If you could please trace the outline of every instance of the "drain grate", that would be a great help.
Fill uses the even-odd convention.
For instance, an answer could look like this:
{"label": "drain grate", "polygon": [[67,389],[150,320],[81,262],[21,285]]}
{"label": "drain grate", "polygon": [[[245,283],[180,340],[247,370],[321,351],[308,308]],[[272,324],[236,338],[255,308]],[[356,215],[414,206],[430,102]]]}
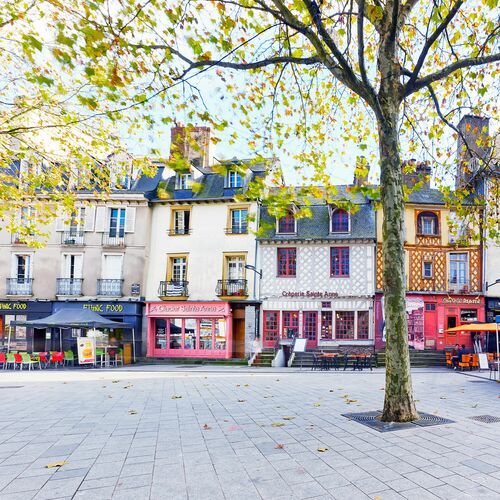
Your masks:
{"label": "drain grate", "polygon": [[0,386],[0,389],[14,389],[21,388],[24,386]]}
{"label": "drain grate", "polygon": [[441,417],[423,412],[419,412],[420,419],[416,421],[403,423],[389,422],[382,422],[380,419],[382,412],[380,411],[369,411],[371,412],[351,413],[343,414],[342,416],[374,429],[380,432],[387,432],[408,429],[415,429],[419,427],[424,427],[447,424],[454,423],[454,421]]}
{"label": "drain grate", "polygon": [[477,416],[467,417],[470,419],[484,423],[495,423],[500,422],[500,417],[498,417],[490,415],[481,415]]}

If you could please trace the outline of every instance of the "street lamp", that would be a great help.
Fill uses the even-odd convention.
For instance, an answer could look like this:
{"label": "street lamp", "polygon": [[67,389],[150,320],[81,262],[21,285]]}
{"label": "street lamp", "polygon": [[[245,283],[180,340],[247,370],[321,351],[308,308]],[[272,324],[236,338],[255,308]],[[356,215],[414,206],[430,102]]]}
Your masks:
{"label": "street lamp", "polygon": [[247,265],[244,266],[245,268],[250,270],[257,274],[262,280],[262,270],[258,271],[255,266],[247,264]]}

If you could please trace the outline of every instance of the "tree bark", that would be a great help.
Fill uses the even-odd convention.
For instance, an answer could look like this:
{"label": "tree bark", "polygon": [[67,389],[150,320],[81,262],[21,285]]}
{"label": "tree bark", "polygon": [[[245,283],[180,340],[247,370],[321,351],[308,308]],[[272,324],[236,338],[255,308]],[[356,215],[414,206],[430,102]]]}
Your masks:
{"label": "tree bark", "polygon": [[383,210],[383,245],[382,249],[384,302],[386,333],[386,374],[385,397],[382,420],[388,422],[394,421],[401,422],[416,420],[418,416],[413,398],[408,343],[405,294],[406,290],[404,240],[404,219],[403,178],[399,152],[398,123],[398,105],[386,103],[384,115],[379,122],[379,144],[381,163],[381,195]]}

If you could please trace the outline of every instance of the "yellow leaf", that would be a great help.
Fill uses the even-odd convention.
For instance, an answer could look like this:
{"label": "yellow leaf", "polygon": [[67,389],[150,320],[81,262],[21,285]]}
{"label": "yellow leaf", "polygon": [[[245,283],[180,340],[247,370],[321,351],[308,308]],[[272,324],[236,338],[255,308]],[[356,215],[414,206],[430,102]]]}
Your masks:
{"label": "yellow leaf", "polygon": [[315,407],[319,407],[322,405],[319,403],[314,403],[313,406]]}
{"label": "yellow leaf", "polygon": [[129,410],[129,415],[135,415],[139,413],[135,410]]}
{"label": "yellow leaf", "polygon": [[60,461],[56,462],[50,463],[45,466],[45,468],[50,468],[61,467],[69,463],[68,461]]}
{"label": "yellow leaf", "polygon": [[273,428],[274,427],[281,427],[285,425],[284,423],[280,422],[275,422],[271,424]]}
{"label": "yellow leaf", "polygon": [[283,420],[292,420],[296,417],[292,416],[285,416],[284,415]]}
{"label": "yellow leaf", "polygon": [[328,448],[324,447],[321,447],[316,450],[319,452],[324,452],[328,451]]}
{"label": "yellow leaf", "polygon": [[173,399],[180,399],[183,397],[179,395],[174,395],[170,398]]}

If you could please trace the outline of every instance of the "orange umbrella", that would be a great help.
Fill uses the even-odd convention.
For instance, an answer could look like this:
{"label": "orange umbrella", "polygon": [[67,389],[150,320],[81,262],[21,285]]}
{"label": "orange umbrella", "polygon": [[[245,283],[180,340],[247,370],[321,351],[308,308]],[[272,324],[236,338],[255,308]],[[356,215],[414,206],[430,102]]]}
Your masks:
{"label": "orange umbrella", "polygon": [[456,326],[445,331],[448,332],[453,332],[464,331],[475,332],[473,331],[482,332],[496,332],[497,327],[497,323],[485,323],[481,324],[477,323],[475,324],[471,324]]}

